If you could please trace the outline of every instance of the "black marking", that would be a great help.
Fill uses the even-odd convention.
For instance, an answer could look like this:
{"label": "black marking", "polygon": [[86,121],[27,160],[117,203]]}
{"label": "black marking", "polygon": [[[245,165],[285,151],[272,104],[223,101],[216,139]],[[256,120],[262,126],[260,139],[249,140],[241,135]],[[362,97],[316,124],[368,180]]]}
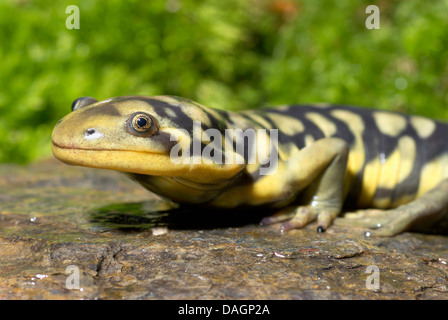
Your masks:
{"label": "black marking", "polygon": [[388,188],[378,187],[375,192],[374,199],[374,200],[378,201],[379,200],[390,200],[394,191],[395,188],[389,189],[391,188]]}
{"label": "black marking", "polygon": [[220,118],[217,119],[214,115],[209,112],[205,110],[203,110],[204,112],[207,116],[209,120],[210,124],[210,128],[214,128],[218,130],[222,133],[224,133],[227,128],[227,126],[224,120],[224,119],[229,118],[228,112],[223,111],[219,110],[214,110],[219,114]]}
{"label": "black marking", "polygon": [[[154,108],[154,112],[159,116],[163,118],[166,118],[173,122],[177,127],[187,130],[191,135],[193,131],[193,120],[183,112],[179,106],[176,106],[166,102],[155,99],[147,98],[142,98],[142,100],[149,104]],[[167,109],[170,109],[175,115],[174,117],[166,112]]]}
{"label": "black marking", "polygon": [[225,110],[214,109],[215,112],[218,113],[221,118],[224,122],[225,123],[227,123],[231,125],[235,123],[231,116],[230,117],[230,112],[224,111]]}
{"label": "black marking", "polygon": [[[193,119],[184,112],[180,107],[166,102],[154,99],[148,98],[141,98],[146,102],[151,105],[154,109],[154,111],[158,116],[169,119],[176,127],[181,128],[189,132],[190,136],[193,132],[193,122],[197,119]],[[215,117],[205,109],[199,105],[191,102],[190,100],[177,98],[178,101],[183,102],[188,102],[192,106],[185,106],[192,108],[198,112],[206,115],[210,121],[210,125],[205,123],[201,122],[201,127],[204,131],[211,128],[216,129],[223,133],[226,128],[224,121]],[[174,117],[166,112],[167,109],[170,109],[175,115]],[[215,110],[223,116],[227,113],[224,111]]]}
{"label": "black marking", "polygon": [[339,138],[347,142],[347,144],[351,147],[354,145],[355,141],[355,136],[348,126],[347,123],[340,119],[335,117],[330,113],[324,115],[328,120],[336,125],[336,133],[331,136],[334,137]]}

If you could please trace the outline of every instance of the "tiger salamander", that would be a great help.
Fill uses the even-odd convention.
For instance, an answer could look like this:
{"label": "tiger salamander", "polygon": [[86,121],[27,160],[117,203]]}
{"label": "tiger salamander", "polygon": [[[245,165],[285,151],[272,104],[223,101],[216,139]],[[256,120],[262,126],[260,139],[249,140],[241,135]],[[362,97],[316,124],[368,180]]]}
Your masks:
{"label": "tiger salamander", "polygon": [[[300,228],[317,220],[318,231],[323,232],[333,223],[372,229],[372,235],[388,236],[436,222],[445,214],[448,207],[448,125],[428,118],[378,110],[335,105],[294,105],[237,112],[212,109],[183,98],[168,96],[127,96],[98,101],[90,97],[79,98],[72,104],[72,112],[57,123],[52,134],[52,149],[55,157],[68,164],[122,171],[151,191],[178,203],[203,205],[213,208],[233,208],[241,206],[273,207],[278,212],[261,220],[265,224],[281,223],[281,231]],[[347,211],[342,219],[334,220],[343,210]],[[230,135],[233,130],[239,134]]]}

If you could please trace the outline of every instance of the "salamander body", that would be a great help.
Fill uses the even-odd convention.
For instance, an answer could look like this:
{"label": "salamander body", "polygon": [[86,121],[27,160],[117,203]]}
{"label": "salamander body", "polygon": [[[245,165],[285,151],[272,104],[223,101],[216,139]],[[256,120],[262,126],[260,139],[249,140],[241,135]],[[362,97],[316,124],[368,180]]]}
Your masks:
{"label": "salamander body", "polygon": [[325,231],[342,211],[356,210],[335,221],[341,224],[375,229],[374,234],[388,236],[435,222],[446,214],[448,203],[448,125],[428,118],[379,110],[333,105],[291,105],[238,112],[211,109],[189,100],[170,96],[126,96],[100,101],[87,97],[76,99],[72,106],[73,112],[57,123],[52,134],[52,148],[55,157],[68,164],[122,171],[149,190],[176,202],[219,208],[233,208],[241,206],[277,207],[278,213],[262,220],[264,224],[281,223],[282,232],[302,227],[316,220],[320,231]]}

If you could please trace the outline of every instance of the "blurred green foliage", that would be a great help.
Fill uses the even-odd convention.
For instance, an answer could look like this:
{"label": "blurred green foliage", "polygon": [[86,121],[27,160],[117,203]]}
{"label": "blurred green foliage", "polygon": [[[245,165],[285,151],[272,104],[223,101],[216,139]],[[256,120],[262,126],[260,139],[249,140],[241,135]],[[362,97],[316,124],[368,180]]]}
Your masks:
{"label": "blurred green foliage", "polygon": [[[79,96],[92,96],[100,100],[121,95],[177,95],[192,99],[209,106],[234,110],[280,104],[324,102],[357,105],[401,111],[448,119],[448,11],[448,1],[437,0],[430,3],[419,0],[393,1],[353,1],[349,0],[327,1],[305,0],[162,0],[141,1],[97,0],[1,0],[0,5],[0,162],[26,162],[51,155],[50,136],[54,124],[70,111],[71,102]],[[380,30],[370,30],[365,27],[366,7],[371,4],[378,5],[381,11]],[[74,4],[80,8],[80,29],[66,29],[66,7]]]}

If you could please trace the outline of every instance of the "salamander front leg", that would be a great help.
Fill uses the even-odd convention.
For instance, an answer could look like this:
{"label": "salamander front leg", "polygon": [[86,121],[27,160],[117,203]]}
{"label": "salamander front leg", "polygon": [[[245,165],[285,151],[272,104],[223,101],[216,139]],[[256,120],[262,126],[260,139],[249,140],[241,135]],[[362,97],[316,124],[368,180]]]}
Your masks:
{"label": "salamander front leg", "polygon": [[275,223],[282,222],[281,231],[285,232],[292,229],[300,228],[316,220],[318,221],[318,231],[321,232],[325,231],[340,212],[343,202],[343,193],[348,153],[348,145],[343,140],[336,138],[326,138],[317,141],[308,147],[303,149],[294,157],[287,161],[287,167],[286,176],[280,178],[293,190],[302,192],[304,200],[303,206],[291,206],[284,209],[272,216],[263,219],[261,223],[266,225]]}
{"label": "salamander front leg", "polygon": [[335,220],[335,224],[346,226],[354,226],[373,229],[370,233],[371,236],[392,236],[407,230],[424,230],[447,214],[448,202],[448,180],[444,180],[433,189],[412,202],[405,204],[393,209],[386,210],[374,209],[362,210],[355,212],[345,214],[343,218]]}

